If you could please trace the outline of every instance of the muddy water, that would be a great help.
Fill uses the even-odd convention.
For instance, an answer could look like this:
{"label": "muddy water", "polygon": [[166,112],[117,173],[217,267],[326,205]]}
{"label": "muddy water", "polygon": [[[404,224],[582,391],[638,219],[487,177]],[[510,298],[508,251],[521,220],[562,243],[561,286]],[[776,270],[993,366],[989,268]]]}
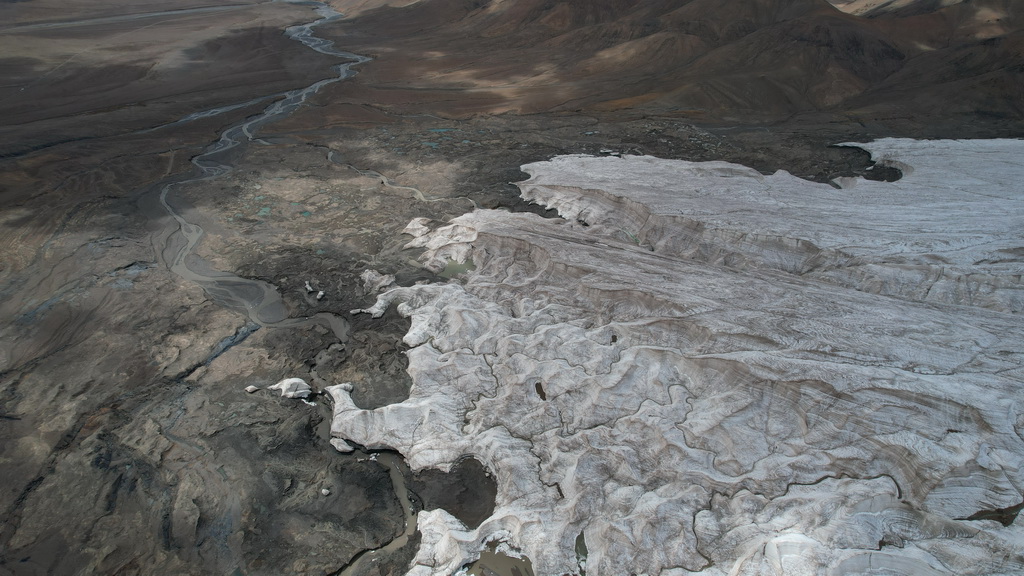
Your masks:
{"label": "muddy water", "polygon": [[351,576],[361,573],[380,556],[396,552],[408,544],[409,540],[415,533],[417,529],[417,514],[410,499],[408,490],[402,470],[405,465],[400,456],[396,454],[387,452],[379,452],[372,456],[377,462],[387,467],[394,491],[400,503],[405,516],[404,532],[380,548],[366,551],[358,555],[346,566],[331,576]]}
{"label": "muddy water", "polygon": [[471,564],[467,571],[470,576],[534,576],[531,563],[528,558],[516,558],[491,550],[484,550],[477,561]]}
{"label": "muddy water", "polygon": [[[314,323],[326,325],[342,342],[347,337],[348,321],[332,314],[322,313],[310,318],[289,318],[287,309],[276,287],[263,281],[243,278],[227,272],[217,271],[199,259],[195,251],[205,232],[200,225],[187,219],[185,210],[176,207],[172,200],[175,189],[202,181],[223,177],[232,171],[232,167],[224,162],[225,153],[251,142],[259,128],[271,122],[288,116],[322,87],[349,77],[356,73],[350,67],[366,62],[370,58],[335,49],[332,42],[314,36],[314,28],[343,16],[321,2],[294,2],[313,7],[320,18],[313,22],[288,28],[285,32],[287,36],[320,53],[349,60],[335,67],[337,76],[322,80],[304,88],[286,92],[259,113],[225,130],[219,139],[191,160],[197,169],[192,175],[167,182],[159,186],[158,203],[172,220],[168,221],[169,231],[157,236],[157,252],[165,264],[177,275],[202,287],[213,300],[226,307],[246,314],[250,321],[259,326],[295,328]],[[175,124],[213,116],[251,104],[258,100],[226,106],[194,114],[179,121]]]}

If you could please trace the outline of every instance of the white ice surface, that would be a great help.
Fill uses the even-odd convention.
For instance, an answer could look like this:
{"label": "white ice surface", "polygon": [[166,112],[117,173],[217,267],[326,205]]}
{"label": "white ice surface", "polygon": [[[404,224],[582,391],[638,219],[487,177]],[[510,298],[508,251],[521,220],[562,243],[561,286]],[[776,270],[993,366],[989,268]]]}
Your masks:
{"label": "white ice surface", "polygon": [[496,511],[472,531],[442,510],[421,514],[422,545],[409,574],[450,574],[476,557],[488,540],[500,540],[528,555],[540,576],[578,572],[574,543],[582,531],[589,550],[587,574],[1024,574],[1023,520],[1006,527],[992,520],[965,520],[979,511],[1012,507],[1024,501],[1024,327],[1019,312],[1023,250],[1021,141],[925,142],[886,140],[864,145],[879,160],[902,168],[906,177],[895,183],[847,181],[843,190],[781,174],[764,176],[738,165],[633,158],[564,157],[523,167],[532,178],[521,184],[524,196],[557,208],[566,220],[479,210],[431,232],[417,228],[412,244],[426,247],[425,265],[440,270],[448,260],[474,261],[461,282],[391,289],[368,312],[379,314],[390,305],[413,320],[406,341],[413,385],[408,401],[372,410],[360,410],[341,386],[329,389],[336,402],[332,435],[363,445],[398,449],[414,468],[448,468],[465,454],[479,458],[499,483]]}

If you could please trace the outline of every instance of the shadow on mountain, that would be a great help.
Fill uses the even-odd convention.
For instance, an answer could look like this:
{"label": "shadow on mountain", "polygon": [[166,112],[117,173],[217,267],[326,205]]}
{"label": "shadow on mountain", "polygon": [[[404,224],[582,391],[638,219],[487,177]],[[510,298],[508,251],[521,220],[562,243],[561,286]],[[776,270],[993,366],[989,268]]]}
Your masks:
{"label": "shadow on mountain", "polygon": [[392,95],[377,101],[382,106],[400,109],[408,103],[430,101],[439,112],[456,116],[487,112],[591,111],[679,116],[699,121],[778,121],[802,114],[825,114],[833,120],[866,122],[941,119],[1019,121],[1024,113],[1024,48],[1021,9],[1005,0],[987,0],[932,10],[929,3],[916,3],[916,11],[887,12],[869,18],[843,13],[824,0],[661,1],[544,1],[424,0],[403,8],[381,7],[339,24],[331,32],[341,45],[377,56],[357,82],[368,96]]}

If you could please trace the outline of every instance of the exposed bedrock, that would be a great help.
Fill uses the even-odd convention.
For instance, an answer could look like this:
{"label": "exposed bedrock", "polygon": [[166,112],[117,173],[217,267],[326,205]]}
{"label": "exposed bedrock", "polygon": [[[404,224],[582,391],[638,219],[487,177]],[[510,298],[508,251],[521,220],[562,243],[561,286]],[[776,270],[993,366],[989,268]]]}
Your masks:
{"label": "exposed bedrock", "polygon": [[[475,265],[457,282],[391,289],[367,312],[377,316],[392,306],[412,321],[405,339],[413,384],[408,400],[370,410],[359,409],[342,387],[334,387],[333,436],[373,448],[397,448],[415,469],[448,469],[461,458],[472,455],[493,472],[497,485],[496,510],[474,530],[440,510],[420,515],[422,544],[410,574],[450,573],[478,556],[488,541],[499,541],[529,556],[537,573],[686,574],[1008,574],[1024,572],[1022,523],[1009,513],[1024,500],[1024,327],[1004,299],[973,307],[951,298],[920,298],[836,280],[823,265],[804,269],[800,241],[902,274],[896,258],[916,264],[934,256],[963,274],[1002,274],[1018,263],[980,264],[986,255],[1020,245],[1019,194],[1008,184],[1021,177],[1008,159],[1019,152],[1021,142],[972,143],[883,141],[865,147],[903,165],[905,177],[895,184],[856,182],[855,188],[816,187],[781,173],[767,178],[738,166],[664,161],[651,158],[562,158],[525,167],[533,177],[522,187],[569,218],[555,221],[530,214],[478,210],[431,231],[420,222],[408,229],[431,269],[455,260]],[[670,224],[677,216],[735,233],[717,236],[736,258],[690,258],[700,250],[672,248]],[[589,556],[580,558],[575,544],[582,533]],[[816,255],[835,269],[844,261]]]}

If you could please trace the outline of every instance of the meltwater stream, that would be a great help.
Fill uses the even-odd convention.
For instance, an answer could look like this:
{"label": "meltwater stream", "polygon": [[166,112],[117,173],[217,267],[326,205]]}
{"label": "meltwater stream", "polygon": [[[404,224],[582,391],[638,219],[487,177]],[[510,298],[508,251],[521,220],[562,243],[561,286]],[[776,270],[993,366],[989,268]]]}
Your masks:
{"label": "meltwater stream", "polygon": [[[217,160],[218,155],[254,140],[256,131],[267,123],[288,116],[323,86],[348,78],[356,73],[350,67],[369,61],[370,58],[335,49],[332,42],[312,35],[316,26],[341,18],[340,14],[321,2],[281,0],[289,3],[312,6],[320,18],[313,22],[288,28],[285,35],[320,53],[347,59],[346,63],[336,66],[337,76],[319,81],[307,87],[284,93],[260,113],[226,129],[217,140],[190,161],[198,168],[198,174],[168,182],[159,187],[159,203],[178,227],[167,235],[157,250],[172,272],[202,287],[210,297],[223,306],[246,313],[250,322],[226,346],[230,346],[259,326],[277,328],[293,328],[315,323],[326,324],[341,341],[347,338],[348,322],[334,314],[324,313],[308,318],[288,318],[287,308],[275,286],[262,281],[244,278],[227,272],[198,270],[188,265],[189,260],[197,261],[193,251],[205,233],[201,226],[187,220],[184,214],[173,207],[168,197],[177,187],[224,176],[232,171],[232,167]],[[362,553],[337,573],[346,576],[374,559],[377,554],[395,551],[405,545],[416,530],[416,513],[409,499],[398,455],[380,454],[380,462],[388,468],[394,489],[403,509],[405,524],[404,531],[382,547]],[[257,103],[274,95],[192,114],[171,124],[179,124],[217,115]],[[219,347],[211,358],[223,351]]]}
{"label": "meltwater stream", "polygon": [[[214,300],[225,307],[246,313],[250,323],[224,346],[229,346],[248,335],[255,327],[292,328],[315,323],[326,324],[342,342],[347,338],[348,322],[334,314],[324,313],[308,318],[288,318],[287,308],[275,286],[259,280],[243,278],[228,272],[201,270],[189,266],[189,261],[200,263],[194,252],[204,233],[201,226],[187,220],[185,214],[172,206],[168,196],[178,187],[224,176],[232,171],[232,167],[216,159],[218,155],[254,140],[257,130],[269,122],[288,116],[323,86],[346,79],[355,74],[351,67],[369,61],[370,58],[335,49],[331,41],[314,36],[313,30],[316,26],[344,17],[323,3],[298,0],[280,0],[286,2],[313,7],[320,18],[313,22],[288,28],[285,32],[287,36],[320,53],[347,59],[346,63],[336,66],[337,76],[317,82],[307,87],[283,93],[260,113],[226,129],[217,140],[190,161],[198,168],[198,174],[168,182],[159,187],[159,203],[178,227],[165,236],[157,251],[171,270],[182,278],[197,284]],[[382,553],[392,552],[404,546],[416,530],[417,522],[415,510],[409,499],[398,455],[383,453],[378,455],[381,464],[388,468],[394,489],[402,507],[406,522],[402,532],[380,548],[364,551],[335,574],[349,576]],[[276,97],[269,96],[193,114],[168,125],[185,123],[217,115]],[[219,347],[211,358],[223,351]]]}
{"label": "meltwater stream", "polygon": [[[177,224],[177,229],[167,235],[158,251],[171,270],[182,278],[197,284],[215,301],[228,308],[245,313],[253,324],[268,327],[296,327],[315,322],[327,325],[339,339],[345,340],[348,323],[337,315],[322,313],[310,318],[289,318],[286,307],[275,286],[258,280],[242,278],[227,272],[198,270],[187,263],[195,258],[194,251],[205,231],[197,224],[188,221],[182,213],[173,207],[167,197],[178,187],[221,177],[231,172],[232,167],[217,160],[217,156],[252,140],[256,131],[267,123],[288,116],[323,86],[348,78],[356,73],[350,67],[366,62],[370,58],[335,49],[331,41],[314,36],[313,29],[317,26],[341,18],[340,14],[321,2],[298,1],[289,3],[313,6],[320,18],[310,23],[289,27],[285,35],[320,53],[350,60],[335,67],[338,76],[319,81],[307,87],[286,92],[260,113],[226,129],[217,140],[190,161],[198,168],[198,174],[166,183],[160,188],[159,203]],[[256,100],[196,113],[175,123],[181,123],[226,112],[257,101]]]}

